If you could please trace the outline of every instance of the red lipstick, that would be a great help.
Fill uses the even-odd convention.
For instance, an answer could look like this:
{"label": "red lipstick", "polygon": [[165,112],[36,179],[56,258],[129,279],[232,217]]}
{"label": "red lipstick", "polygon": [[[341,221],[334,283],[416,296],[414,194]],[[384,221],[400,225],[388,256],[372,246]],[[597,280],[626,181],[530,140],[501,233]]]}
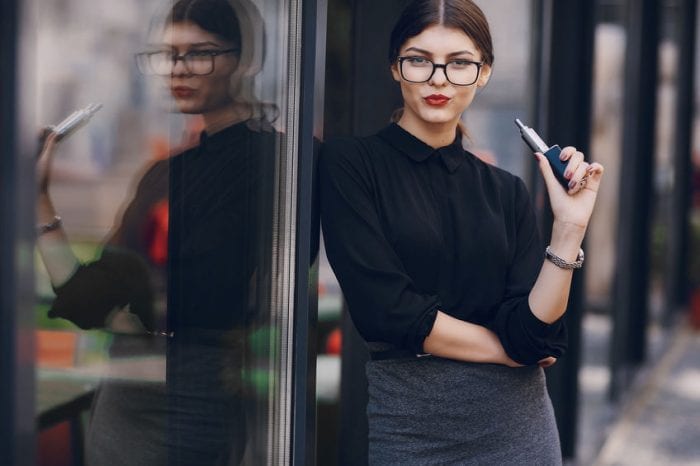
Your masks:
{"label": "red lipstick", "polygon": [[450,98],[441,94],[434,94],[424,98],[424,99],[429,105],[434,106],[442,106],[448,103],[450,99]]}
{"label": "red lipstick", "polygon": [[186,98],[192,96],[194,92],[194,89],[186,86],[176,86],[171,88],[171,92],[174,97],[179,98]]}

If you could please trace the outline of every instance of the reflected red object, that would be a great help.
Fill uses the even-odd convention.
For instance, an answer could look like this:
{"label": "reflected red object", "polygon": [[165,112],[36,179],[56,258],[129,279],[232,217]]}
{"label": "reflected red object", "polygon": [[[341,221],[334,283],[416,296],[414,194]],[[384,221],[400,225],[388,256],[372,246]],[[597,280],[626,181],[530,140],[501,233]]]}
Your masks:
{"label": "reflected red object", "polygon": [[146,230],[146,239],[148,246],[148,255],[152,262],[162,267],[167,262],[168,246],[168,226],[169,208],[167,200],[162,200],[154,205],[149,214]]}
{"label": "reflected red object", "polygon": [[77,464],[74,460],[72,448],[73,443],[71,430],[69,422],[63,422],[48,429],[41,431],[38,436],[37,466],[69,466]]}
{"label": "reflected red object", "polygon": [[697,288],[692,291],[690,302],[690,313],[689,320],[692,327],[696,329],[700,330],[700,288]]}
{"label": "reflected red object", "polygon": [[326,344],[325,353],[335,355],[340,355],[342,346],[342,335],[340,327],[336,327],[328,336],[326,340]]}
{"label": "reflected red object", "polygon": [[44,368],[68,368],[75,366],[75,358],[78,336],[77,332],[68,331],[46,330],[39,330],[35,331],[36,357],[37,366]]}

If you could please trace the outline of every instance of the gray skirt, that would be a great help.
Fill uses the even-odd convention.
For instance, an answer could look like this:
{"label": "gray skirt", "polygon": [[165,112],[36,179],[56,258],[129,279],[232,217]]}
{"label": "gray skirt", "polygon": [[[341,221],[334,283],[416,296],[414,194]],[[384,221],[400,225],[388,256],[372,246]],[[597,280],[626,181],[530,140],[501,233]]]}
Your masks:
{"label": "gray skirt", "polygon": [[366,366],[369,389],[369,401],[367,410],[369,425],[369,465],[531,465],[546,466],[562,464],[559,440],[551,402],[546,389],[544,371],[537,366],[510,368],[498,365],[466,363],[433,357],[371,361]]}

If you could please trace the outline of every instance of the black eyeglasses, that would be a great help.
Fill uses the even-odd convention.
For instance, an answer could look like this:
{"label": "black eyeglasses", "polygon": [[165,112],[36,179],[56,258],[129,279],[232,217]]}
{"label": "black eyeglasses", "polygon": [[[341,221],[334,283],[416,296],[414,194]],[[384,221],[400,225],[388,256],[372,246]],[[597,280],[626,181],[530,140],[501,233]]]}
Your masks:
{"label": "black eyeglasses", "polygon": [[199,76],[211,74],[214,70],[215,64],[215,57],[225,54],[238,52],[238,49],[233,48],[224,50],[201,50],[191,51],[181,55],[171,51],[160,51],[144,52],[140,53],[135,56],[138,69],[141,73],[149,75],[170,75],[178,60],[182,60],[186,71],[190,74]]}
{"label": "black eyeglasses", "polygon": [[478,80],[483,62],[478,62],[462,59],[458,59],[450,61],[444,64],[437,64],[426,58],[418,56],[400,56],[398,59],[401,77],[406,81],[413,83],[422,83],[431,80],[437,68],[442,68],[448,81],[453,84],[459,86],[465,86],[472,85]]}

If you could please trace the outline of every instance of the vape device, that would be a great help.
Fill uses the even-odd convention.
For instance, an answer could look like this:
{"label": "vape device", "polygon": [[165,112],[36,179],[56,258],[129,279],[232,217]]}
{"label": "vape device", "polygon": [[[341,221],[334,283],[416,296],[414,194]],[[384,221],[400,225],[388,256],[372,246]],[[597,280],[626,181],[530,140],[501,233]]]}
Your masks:
{"label": "vape device", "polygon": [[57,134],[57,142],[69,136],[78,129],[85,125],[90,119],[103,105],[99,103],[92,103],[81,109],[77,110],[72,113],[57,125],[50,128],[52,131]]}
{"label": "vape device", "polygon": [[518,119],[515,119],[515,123],[519,128],[522,138],[533,152],[540,152],[547,158],[555,176],[567,192],[569,189],[569,181],[563,176],[569,161],[562,161],[559,157],[562,149],[557,145],[549,147],[533,129],[526,126]]}

